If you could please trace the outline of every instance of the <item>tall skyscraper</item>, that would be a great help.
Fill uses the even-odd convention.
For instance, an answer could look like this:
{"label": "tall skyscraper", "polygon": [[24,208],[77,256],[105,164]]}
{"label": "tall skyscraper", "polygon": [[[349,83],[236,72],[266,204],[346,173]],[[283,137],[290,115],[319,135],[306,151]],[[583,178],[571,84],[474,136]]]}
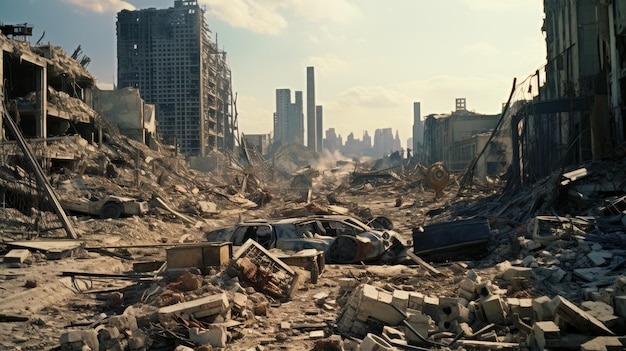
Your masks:
{"label": "tall skyscraper", "polygon": [[276,111],[274,115],[274,138],[275,142],[293,142],[304,146],[304,125],[303,104],[302,91],[295,91],[295,103],[291,102],[291,89],[276,89]]}
{"label": "tall skyscraper", "polygon": [[307,69],[307,147],[312,150],[317,151],[317,126],[315,98],[315,88],[314,67],[310,66]]}
{"label": "tall skyscraper", "polygon": [[226,61],[226,53],[220,50],[212,39],[203,11],[195,0],[174,0],[174,8],[162,9],[151,8],[133,11],[123,10],[117,14],[117,84],[119,88],[130,87],[138,88],[146,102],[156,106],[157,130],[163,141],[170,144],[177,143],[184,154],[205,156],[210,150],[219,149],[233,150],[237,126],[236,116],[232,113],[231,71]]}
{"label": "tall skyscraper", "polygon": [[412,138],[413,142],[412,143],[413,154],[417,156],[420,152],[423,144],[424,136],[424,123],[421,119],[421,106],[420,102],[413,102],[413,132]]}
{"label": "tall skyscraper", "polygon": [[321,152],[323,148],[323,106],[317,104],[316,109],[316,144],[317,148],[316,151]]}

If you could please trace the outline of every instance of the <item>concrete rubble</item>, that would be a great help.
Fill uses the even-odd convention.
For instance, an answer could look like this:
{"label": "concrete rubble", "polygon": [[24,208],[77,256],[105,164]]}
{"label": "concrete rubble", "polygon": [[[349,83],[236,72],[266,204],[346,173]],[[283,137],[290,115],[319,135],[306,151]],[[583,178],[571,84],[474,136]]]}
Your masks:
{"label": "concrete rubble", "polygon": [[[45,204],[35,178],[11,140],[1,143],[0,188],[3,196],[0,219],[0,348],[15,350],[419,350],[623,350],[626,344],[626,230],[626,179],[624,158],[584,165],[585,171],[558,172],[523,191],[511,191],[492,183],[458,194],[458,175],[440,171],[439,182],[427,181],[430,168],[395,154],[369,164],[327,155],[312,155],[295,145],[285,145],[266,158],[246,149],[239,155],[214,153],[221,167],[209,173],[193,170],[174,148],[165,145],[149,146],[129,138],[86,103],[57,90],[48,90],[52,108],[76,110],[72,123],[84,123],[102,131],[101,138],[65,134],[48,141],[40,156],[52,189],[79,197],[128,196],[151,204],[147,213],[105,219],[80,213],[67,213],[79,237],[68,241],[57,217]],[[315,214],[346,214],[398,232],[407,243],[426,226],[478,219],[487,238],[477,255],[438,262],[426,261],[413,253],[401,264],[328,264],[318,269],[315,277],[301,265],[289,263],[295,255],[268,250],[252,240],[235,249],[228,243],[205,243],[205,233],[248,220]],[[93,81],[91,75],[53,46],[35,49],[2,38],[2,45],[11,45],[11,53],[44,57],[48,73]],[[14,99],[27,106],[37,96],[29,93]],[[44,148],[31,141],[32,149]]]}

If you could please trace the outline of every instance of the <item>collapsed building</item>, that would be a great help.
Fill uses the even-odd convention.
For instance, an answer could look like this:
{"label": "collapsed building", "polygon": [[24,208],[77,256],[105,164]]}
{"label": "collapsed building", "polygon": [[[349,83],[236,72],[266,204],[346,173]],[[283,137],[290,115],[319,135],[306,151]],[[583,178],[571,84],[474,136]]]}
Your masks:
{"label": "collapsed building", "polygon": [[[130,196],[153,196],[149,213],[122,218],[99,219],[84,215],[71,216],[70,222],[81,229],[75,240],[59,240],[54,226],[36,233],[33,240],[22,240],[32,233],[22,226],[35,211],[14,211],[8,203],[0,209],[3,253],[0,308],[0,346],[9,349],[40,349],[57,347],[63,350],[102,349],[141,350],[148,349],[185,350],[230,349],[359,350],[430,349],[581,350],[588,351],[623,350],[626,312],[625,243],[625,167],[623,158],[577,164],[578,169],[552,172],[524,188],[477,187],[455,197],[458,183],[454,174],[435,194],[419,185],[426,171],[395,154],[368,169],[343,161],[350,172],[342,173],[338,166],[320,171],[300,163],[279,169],[287,155],[302,156],[301,149],[287,148],[278,149],[270,163],[245,144],[237,161],[227,160],[232,171],[222,176],[194,172],[173,153],[160,153],[147,147],[137,124],[127,127],[132,138],[123,138],[109,121],[103,120],[88,101],[94,100],[93,77],[59,50],[39,49],[2,38],[3,78],[15,92],[4,93],[3,115],[18,123],[32,146],[45,137],[37,157],[50,156],[47,178],[63,186],[80,178],[98,197],[114,190]],[[476,219],[488,240],[479,244],[483,256],[431,264],[416,256],[403,265],[322,265],[318,252],[309,255],[269,251],[250,241],[234,251],[229,243],[202,243],[205,231],[236,222],[243,216],[261,218],[310,211],[367,212],[366,205],[395,219],[394,228],[417,242],[438,224],[454,235],[466,218]],[[4,131],[0,190],[34,183],[22,170],[24,163],[14,150],[9,130]],[[54,147],[59,134],[79,133],[69,144]],[[518,100],[503,115],[515,114],[524,101]],[[128,90],[129,102],[141,106],[134,90]],[[307,190],[307,196],[290,196],[293,190]],[[452,243],[442,234],[439,248]],[[16,72],[29,79],[17,79],[9,73]],[[55,91],[67,94],[57,101]],[[443,179],[450,175],[441,167]],[[85,166],[71,167],[80,160]]]}

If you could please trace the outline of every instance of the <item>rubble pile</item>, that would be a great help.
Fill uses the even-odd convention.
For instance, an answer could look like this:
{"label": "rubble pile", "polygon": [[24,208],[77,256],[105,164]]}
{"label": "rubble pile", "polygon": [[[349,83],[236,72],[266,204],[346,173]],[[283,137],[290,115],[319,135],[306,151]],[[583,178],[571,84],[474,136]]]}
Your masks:
{"label": "rubble pile", "polygon": [[[32,140],[32,148],[46,170],[46,178],[67,210],[67,199],[102,207],[92,211],[68,210],[69,220],[79,235],[67,240],[53,219],[57,216],[42,206],[41,186],[29,170],[26,157],[9,141],[2,144],[3,162],[0,166],[0,189],[4,195],[0,223],[2,264],[0,275],[0,348],[28,350],[227,350],[389,350],[408,349],[493,350],[615,350],[624,348],[626,305],[626,214],[626,166],[623,160],[597,162],[555,174],[531,185],[474,182],[474,187],[457,195],[459,174],[449,174],[444,164],[422,165],[397,153],[368,163],[326,154],[319,156],[295,145],[284,145],[265,157],[243,144],[236,155],[215,151],[218,168],[209,174],[192,169],[174,147],[155,144],[150,147],[130,139],[71,94],[49,88],[50,107],[84,117],[101,140],[89,140],[63,132],[43,143]],[[298,250],[282,250],[258,238],[273,232],[269,218],[304,217],[295,230],[283,232]],[[208,242],[209,233],[237,224],[249,226],[257,239],[238,242]],[[51,72],[76,71],[75,79],[91,79],[78,64],[48,46],[40,54],[50,59]],[[442,253],[439,260],[417,251],[422,240],[436,224],[445,229],[430,249]],[[336,253],[355,253],[349,264],[326,264],[326,247]],[[348,215],[346,228],[321,225],[321,215]],[[480,241],[474,241],[460,229],[458,242],[445,241],[455,232],[451,224],[473,232]],[[147,207],[147,211],[125,212],[123,197]],[[337,234],[343,229],[355,230],[356,219],[365,223],[356,234]],[[116,199],[121,207],[106,207],[100,199]],[[365,261],[374,253],[394,259]],[[15,98],[25,103],[34,103],[33,94]],[[400,236],[391,241],[391,229]],[[322,241],[328,246],[312,246]]]}

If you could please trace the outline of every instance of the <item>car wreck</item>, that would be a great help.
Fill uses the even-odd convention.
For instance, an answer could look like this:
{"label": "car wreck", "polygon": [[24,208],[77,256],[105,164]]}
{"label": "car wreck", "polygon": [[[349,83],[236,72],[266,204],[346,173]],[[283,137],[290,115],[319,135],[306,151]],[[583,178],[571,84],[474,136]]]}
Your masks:
{"label": "car wreck", "polygon": [[62,196],[60,200],[64,208],[69,211],[87,214],[94,216],[99,216],[101,219],[126,217],[136,215],[142,215],[147,213],[149,209],[148,202],[138,200],[134,198],[110,195],[100,198],[92,198],[80,197]]}
{"label": "car wreck", "polygon": [[233,226],[212,231],[206,234],[207,241],[211,242],[230,241],[235,246],[241,246],[250,238],[266,249],[278,249],[288,251],[297,251],[313,249],[323,252],[326,262],[333,263],[377,262],[388,263],[397,263],[406,260],[404,253],[407,247],[398,239],[398,234],[390,230],[383,230],[375,229],[355,218],[344,215],[317,215],[304,217],[269,219],[259,219],[246,221]]}

